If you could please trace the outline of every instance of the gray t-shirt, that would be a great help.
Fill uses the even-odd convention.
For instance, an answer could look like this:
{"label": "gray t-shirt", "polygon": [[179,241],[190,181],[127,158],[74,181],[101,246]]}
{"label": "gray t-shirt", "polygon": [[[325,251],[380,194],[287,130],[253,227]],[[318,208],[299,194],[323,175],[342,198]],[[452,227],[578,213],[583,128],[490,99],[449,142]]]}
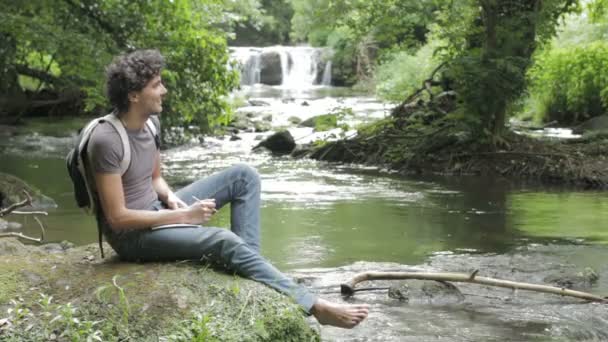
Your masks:
{"label": "gray t-shirt", "polygon": [[[130,209],[145,210],[151,209],[158,197],[152,185],[152,175],[156,161],[157,150],[153,135],[146,125],[141,130],[127,130],[131,152],[131,161],[127,170],[122,176],[122,181],[126,207]],[[120,136],[110,123],[102,122],[94,130],[89,141],[89,146],[91,165],[93,172],[102,173],[121,174],[120,166],[123,156],[123,148]],[[160,133],[160,124],[157,116],[152,116],[152,120],[156,127]]]}

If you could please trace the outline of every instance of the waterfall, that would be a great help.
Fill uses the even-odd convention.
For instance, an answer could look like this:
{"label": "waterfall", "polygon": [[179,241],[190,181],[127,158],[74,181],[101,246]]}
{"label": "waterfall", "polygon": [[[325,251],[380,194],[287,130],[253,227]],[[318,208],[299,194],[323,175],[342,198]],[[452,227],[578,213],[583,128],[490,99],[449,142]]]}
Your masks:
{"label": "waterfall", "polygon": [[323,62],[322,57],[326,49],[304,46],[291,47],[287,46],[259,47],[231,47],[231,58],[238,62],[241,75],[241,85],[266,84],[291,89],[305,89],[320,85],[327,86],[331,85],[331,61]]}
{"label": "waterfall", "polygon": [[330,61],[329,59],[326,63],[323,74],[323,76],[321,84],[324,86],[330,86],[331,84],[331,75],[332,69],[331,71],[332,65],[331,59]]}

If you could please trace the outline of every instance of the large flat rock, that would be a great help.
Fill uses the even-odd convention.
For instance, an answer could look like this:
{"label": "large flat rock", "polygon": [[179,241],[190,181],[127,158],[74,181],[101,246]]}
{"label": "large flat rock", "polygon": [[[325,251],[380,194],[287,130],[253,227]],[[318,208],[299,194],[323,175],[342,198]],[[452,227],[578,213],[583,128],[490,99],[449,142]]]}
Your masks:
{"label": "large flat rock", "polygon": [[[186,340],[223,341],[302,341],[319,340],[318,333],[309,326],[300,307],[287,297],[259,283],[220,271],[212,270],[209,266],[194,262],[158,263],[124,263],[112,252],[103,260],[96,244],[50,252],[38,247],[24,245],[13,239],[1,239],[0,247],[0,339],[11,338],[24,341],[53,339],[62,340],[85,340],[89,337],[98,336],[103,340],[172,341]],[[111,247],[106,245],[104,249],[111,252]]]}

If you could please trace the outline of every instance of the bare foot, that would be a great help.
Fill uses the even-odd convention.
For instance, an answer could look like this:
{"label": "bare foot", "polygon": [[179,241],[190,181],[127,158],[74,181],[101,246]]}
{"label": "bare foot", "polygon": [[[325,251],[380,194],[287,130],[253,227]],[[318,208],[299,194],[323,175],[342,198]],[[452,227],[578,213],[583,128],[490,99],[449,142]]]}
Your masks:
{"label": "bare foot", "polygon": [[366,318],[369,312],[367,304],[358,305],[342,304],[335,303],[319,298],[312,307],[311,313],[318,321],[321,325],[330,325],[343,328],[353,328]]}

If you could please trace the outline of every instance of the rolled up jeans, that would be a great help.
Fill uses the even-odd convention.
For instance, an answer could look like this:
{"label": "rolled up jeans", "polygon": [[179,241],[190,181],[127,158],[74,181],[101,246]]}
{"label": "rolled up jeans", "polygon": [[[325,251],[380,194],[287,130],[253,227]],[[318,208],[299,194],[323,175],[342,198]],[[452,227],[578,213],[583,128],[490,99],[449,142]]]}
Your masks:
{"label": "rolled up jeans", "polygon": [[[229,168],[203,179],[199,180],[176,192],[177,196],[189,205],[199,199],[215,199],[217,209],[231,203],[231,229],[192,225],[150,230],[136,230],[120,232],[109,232],[109,242],[122,259],[134,261],[204,260],[221,265],[241,275],[265,284],[291,297],[309,313],[316,299],[313,294],[284,275],[259,254],[260,246],[260,177],[254,169],[244,164],[237,164]],[[151,210],[160,210],[165,207],[159,200]]]}

